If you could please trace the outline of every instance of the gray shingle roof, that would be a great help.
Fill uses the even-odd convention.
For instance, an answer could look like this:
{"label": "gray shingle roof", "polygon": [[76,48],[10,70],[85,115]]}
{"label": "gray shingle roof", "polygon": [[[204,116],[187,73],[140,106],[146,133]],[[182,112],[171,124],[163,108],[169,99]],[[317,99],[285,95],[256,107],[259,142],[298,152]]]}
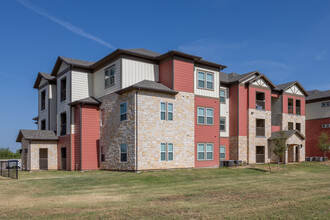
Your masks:
{"label": "gray shingle roof", "polygon": [[[294,135],[295,134],[296,134],[303,140],[305,140],[305,136],[300,132],[296,130],[286,130],[288,131],[284,131],[284,135],[286,139],[287,139]],[[272,132],[272,134],[270,138],[268,139],[277,139],[281,137],[281,131],[275,131],[277,132]]]}
{"label": "gray shingle roof", "polygon": [[150,56],[155,58],[161,55],[162,54],[152,51],[142,48],[137,48],[139,49],[123,49],[123,51],[126,51],[135,53],[147,56]]}
{"label": "gray shingle roof", "polygon": [[165,93],[173,94],[177,94],[178,92],[167,87],[161,83],[156,82],[148,80],[144,80],[125,88],[120,90],[115,93],[121,94],[125,92],[129,91],[133,89],[138,89],[147,91],[151,91]]}
{"label": "gray shingle roof", "polygon": [[315,90],[310,90],[312,91],[308,91],[309,95],[306,99],[306,101],[309,101],[321,99],[325,99],[329,98],[330,100],[330,90],[325,91]]}
{"label": "gray shingle roof", "polygon": [[228,74],[223,72],[220,72],[220,81],[226,83],[232,83],[240,81],[240,80],[256,73],[260,73],[257,71],[251,71],[253,72],[249,72],[244,74],[232,73]]}
{"label": "gray shingle roof", "polygon": [[276,88],[274,89],[281,91],[286,89],[296,83],[296,81],[292,81],[294,82],[283,83],[285,84],[276,85]]}
{"label": "gray shingle roof", "polygon": [[39,72],[40,75],[47,80],[52,80],[56,78],[53,76],[50,75],[52,74],[41,72]]}
{"label": "gray shingle roof", "polygon": [[102,102],[94,97],[88,97],[83,99],[82,99],[74,101],[74,102],[69,103],[69,105],[83,104],[96,105],[100,105]]}
{"label": "gray shingle roof", "polygon": [[20,130],[16,140],[16,142],[21,142],[22,138],[24,137],[25,140],[51,140],[53,141],[58,140],[58,137],[56,136],[54,131],[46,130],[27,130],[24,129]]}
{"label": "gray shingle roof", "polygon": [[87,68],[94,64],[96,62],[86,61],[70,58],[65,57],[61,56],[60,56],[60,60],[61,59],[65,62],[70,65],[73,65]]}

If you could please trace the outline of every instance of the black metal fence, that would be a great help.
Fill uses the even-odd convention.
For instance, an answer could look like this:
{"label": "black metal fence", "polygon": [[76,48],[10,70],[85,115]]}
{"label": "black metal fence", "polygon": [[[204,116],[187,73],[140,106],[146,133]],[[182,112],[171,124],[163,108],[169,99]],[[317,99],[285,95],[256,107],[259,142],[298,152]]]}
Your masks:
{"label": "black metal fence", "polygon": [[9,160],[7,161],[0,161],[0,175],[4,177],[10,177],[8,178],[18,179],[18,169],[20,168],[19,161],[17,160]]}

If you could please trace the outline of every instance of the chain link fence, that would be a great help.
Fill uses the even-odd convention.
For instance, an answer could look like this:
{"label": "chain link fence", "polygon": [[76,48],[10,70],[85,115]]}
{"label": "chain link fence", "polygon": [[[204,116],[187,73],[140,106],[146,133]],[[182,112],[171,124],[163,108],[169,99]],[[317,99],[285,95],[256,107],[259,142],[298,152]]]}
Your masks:
{"label": "chain link fence", "polygon": [[7,161],[0,161],[0,175],[4,177],[10,177],[8,178],[18,179],[18,170],[20,167],[19,161],[17,160],[9,160]]}

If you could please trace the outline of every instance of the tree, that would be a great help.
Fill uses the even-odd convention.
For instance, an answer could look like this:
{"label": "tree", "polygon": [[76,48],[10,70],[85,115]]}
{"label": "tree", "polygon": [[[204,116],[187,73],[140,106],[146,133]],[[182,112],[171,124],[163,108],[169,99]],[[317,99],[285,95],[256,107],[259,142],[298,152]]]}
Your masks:
{"label": "tree", "polygon": [[286,135],[284,131],[279,131],[279,137],[273,140],[273,150],[272,148],[273,153],[277,156],[277,171],[278,173],[279,165],[280,158],[284,156],[287,149],[286,141],[287,139]]}
{"label": "tree", "polygon": [[21,157],[19,149],[18,151],[17,149],[16,153],[12,152],[9,148],[0,148],[0,159],[20,159]]}
{"label": "tree", "polygon": [[325,158],[326,156],[326,152],[329,151],[330,151],[330,139],[329,135],[325,132],[322,132],[320,136],[318,138],[318,146],[321,151],[323,151],[324,155]]}

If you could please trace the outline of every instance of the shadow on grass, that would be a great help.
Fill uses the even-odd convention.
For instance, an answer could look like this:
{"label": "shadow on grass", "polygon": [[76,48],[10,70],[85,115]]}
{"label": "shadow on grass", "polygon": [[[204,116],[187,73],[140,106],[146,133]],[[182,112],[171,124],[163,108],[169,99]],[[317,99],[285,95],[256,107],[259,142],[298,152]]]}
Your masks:
{"label": "shadow on grass", "polygon": [[268,171],[260,168],[252,167],[251,168],[247,168],[247,169],[257,171],[266,173],[270,171]]}

